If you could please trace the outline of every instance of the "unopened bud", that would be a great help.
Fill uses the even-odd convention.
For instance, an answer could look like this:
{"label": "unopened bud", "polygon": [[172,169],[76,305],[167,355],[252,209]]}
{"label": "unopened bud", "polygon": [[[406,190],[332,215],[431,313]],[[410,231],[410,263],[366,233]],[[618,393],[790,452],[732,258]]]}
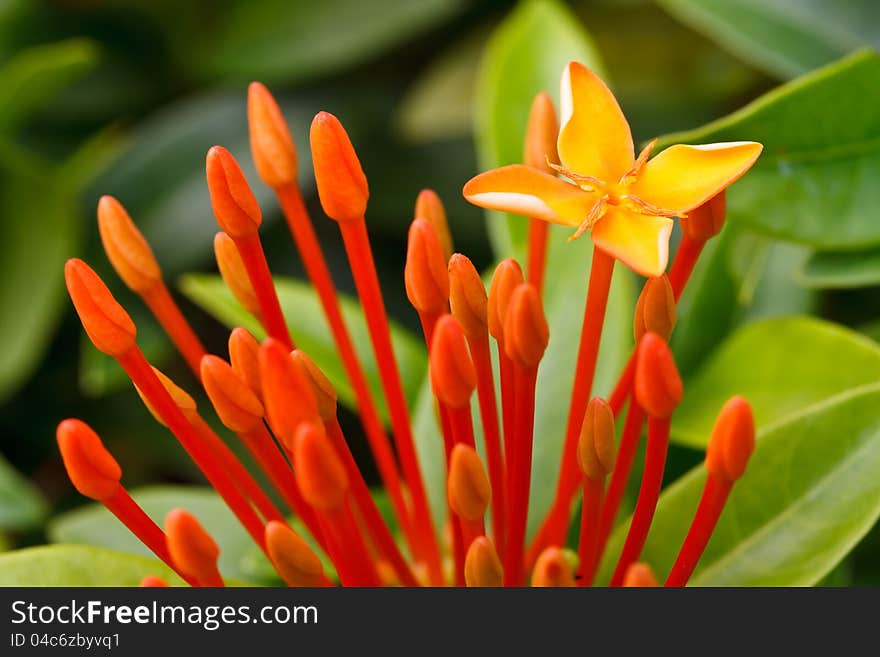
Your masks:
{"label": "unopened bud", "polygon": [[704,204],[688,212],[686,217],[680,218],[680,224],[684,233],[690,239],[696,242],[706,242],[721,231],[725,222],[726,212],[726,192],[722,191]]}
{"label": "unopened bud", "polygon": [[328,421],[336,417],[337,409],[337,393],[329,379],[306,353],[298,349],[294,349],[291,353],[292,359],[309,382],[316,399],[320,416],[323,420]]}
{"label": "unopened bud", "polygon": [[293,442],[294,467],[297,474],[297,482],[303,497],[314,508],[327,511],[338,509],[344,503],[349,486],[349,481],[344,465],[324,432],[322,425],[312,422],[304,422],[296,431]]}
{"label": "unopened bud", "polygon": [[216,234],[214,240],[214,248],[216,261],[221,275],[227,287],[242,307],[255,316],[259,316],[260,310],[259,302],[245,266],[234,240],[222,231]]}
{"label": "unopened bud", "polygon": [[673,291],[667,275],[663,274],[659,277],[648,278],[638,299],[634,315],[634,335],[637,345],[647,331],[655,333],[668,342],[676,322],[676,305]]}
{"label": "unopened bud", "polygon": [[593,481],[600,480],[613,470],[615,459],[615,423],[613,411],[606,401],[600,398],[594,398],[589,402],[584,418],[578,443],[578,460],[582,471],[587,478]]}
{"label": "unopened bud", "polygon": [[525,283],[517,287],[511,296],[504,324],[504,345],[507,355],[522,367],[530,369],[537,367],[549,343],[549,329],[539,294],[534,285]]}
{"label": "unopened bud", "polygon": [[419,193],[416,201],[414,217],[427,220],[434,229],[441,243],[444,255],[444,261],[448,261],[453,251],[452,239],[444,207],[438,195],[433,190],[425,189]]}
{"label": "unopened bud", "polygon": [[[168,377],[154,366],[152,370],[175,404],[189,421],[193,421],[197,416],[197,406],[195,401],[190,395],[177,385]],[[167,427],[167,425],[155,408],[136,384],[135,389],[147,409],[158,423]]]}
{"label": "unopened bud", "polygon": [[262,385],[260,380],[258,355],[260,344],[245,328],[237,327],[231,331],[228,343],[230,361],[233,369],[257,397],[262,401]]}
{"label": "unopened bud", "polygon": [[755,423],[751,407],[747,400],[739,396],[735,396],[726,403],[719,414],[711,434],[706,455],[706,468],[710,474],[724,481],[732,483],[736,481],[744,474],[746,467],[755,447]]}
{"label": "unopened bud", "polygon": [[659,586],[657,579],[649,566],[644,563],[638,562],[630,565],[626,572],[623,582],[623,587],[631,587],[646,588]]}
{"label": "unopened bud", "polygon": [[552,175],[556,174],[547,162],[558,163],[557,140],[559,131],[556,113],[551,97],[545,92],[541,92],[536,95],[531,106],[526,132],[524,156],[524,163],[529,166],[537,168]]}
{"label": "unopened bud", "polygon": [[58,425],[56,433],[57,441],[66,470],[71,481],[78,492],[91,499],[101,501],[112,497],[119,489],[122,472],[117,462],[105,447],[97,434],[84,422],[74,419],[66,419]]}
{"label": "unopened bud", "polygon": [[463,331],[456,319],[450,315],[444,315],[436,324],[429,356],[429,373],[433,391],[441,402],[452,408],[462,408],[468,405],[476,385],[476,374]]}
{"label": "unopened bud", "polygon": [[312,422],[320,418],[317,401],[309,383],[282,343],[272,338],[267,338],[261,346],[259,353],[259,363],[265,413],[271,427],[276,436],[285,447],[291,448],[294,433],[301,424]]}
{"label": "unopened bud", "polygon": [[265,540],[270,559],[283,580],[290,586],[307,587],[314,587],[319,585],[323,579],[323,567],[319,558],[302,537],[285,524],[278,521],[269,521],[265,529]]}
{"label": "unopened bud", "polygon": [[571,587],[575,586],[573,558],[577,559],[569,551],[554,546],[546,548],[541,552],[535,563],[531,582],[533,587]]}
{"label": "unopened bud", "polygon": [[367,180],[353,146],[344,128],[337,118],[328,112],[318,112],[311,125],[310,139],[315,176],[319,197],[325,213],[331,218],[340,222],[361,220],[364,216],[369,196]]}
{"label": "unopened bud", "polygon": [[214,540],[193,515],[182,509],[173,509],[167,515],[165,521],[165,527],[168,549],[174,564],[181,572],[200,581],[210,581],[217,577],[217,563],[220,552],[219,548]]}
{"label": "unopened bud", "polygon": [[461,325],[466,335],[472,339],[481,337],[486,335],[488,323],[487,316],[488,297],[483,282],[471,261],[466,256],[456,253],[449,260],[448,268],[451,312]]}
{"label": "unopened bud", "polygon": [[295,184],[297,180],[297,156],[295,146],[289,128],[275,99],[262,83],[252,82],[248,89],[248,118],[251,152],[260,178],[270,187],[277,188]]}
{"label": "unopened bud", "polygon": [[495,548],[491,541],[485,536],[480,536],[473,541],[467,551],[464,568],[466,587],[501,587],[503,583],[503,568]]}
{"label": "unopened bud", "polygon": [[98,275],[84,262],[78,259],[69,259],[65,265],[65,282],[72,301],[83,326],[90,339],[98,350],[113,357],[122,356],[136,346],[136,328],[129,315],[115,299]]}
{"label": "unopened bud", "polygon": [[524,282],[522,271],[518,263],[512,259],[505,259],[499,263],[493,275],[488,295],[487,309],[488,329],[490,334],[501,344],[504,340],[504,324],[510,299],[515,289]]}
{"label": "unopened bud", "polygon": [[226,361],[216,356],[207,355],[202,358],[200,370],[202,382],[206,392],[224,426],[239,434],[249,434],[262,424],[263,408],[261,403],[246,384]]}
{"label": "unopened bud", "polygon": [[104,195],[99,201],[97,211],[99,231],[104,249],[117,274],[132,291],[143,295],[154,289],[162,280],[160,268],[149,245],[124,208],[115,197]]}
{"label": "unopened bud", "polygon": [[407,252],[404,274],[407,297],[415,309],[421,313],[430,314],[440,314],[447,311],[450,291],[446,261],[441,243],[434,229],[426,219],[415,218],[409,229]]}
{"label": "unopened bud", "polygon": [[459,517],[469,521],[478,521],[484,517],[491,497],[491,488],[482,463],[477,453],[472,447],[459,443],[453,449],[451,454],[447,487],[447,495],[450,507]]}
{"label": "unopened bud", "polygon": [[257,233],[262,220],[260,208],[246,179],[238,163],[228,150],[220,146],[214,146],[208,152],[206,160],[207,181],[214,215],[221,229],[234,239],[249,237]]}
{"label": "unopened bud", "polygon": [[671,352],[666,342],[657,334],[649,332],[645,334],[639,344],[634,384],[636,400],[648,415],[657,418],[669,418],[682,399],[683,393],[683,386]]}

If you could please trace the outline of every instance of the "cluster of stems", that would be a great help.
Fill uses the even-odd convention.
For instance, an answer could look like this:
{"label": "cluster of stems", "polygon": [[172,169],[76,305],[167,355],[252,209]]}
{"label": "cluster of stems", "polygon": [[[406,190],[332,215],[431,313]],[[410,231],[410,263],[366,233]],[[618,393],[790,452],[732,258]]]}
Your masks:
{"label": "cluster of stems", "polygon": [[[229,335],[228,359],[207,352],[171,296],[151,249],[122,205],[110,196],[98,203],[98,223],[106,253],[123,282],[143,299],[191,369],[223,425],[240,440],[273,490],[267,492],[200,413],[192,397],[148,363],[137,344],[135,325],[94,271],[79,259],[67,261],[66,288],[94,346],[120,363],[156,420],[170,431],[289,586],[444,586],[587,586],[593,583],[614,525],[646,424],[647,447],[638,500],[610,585],[656,586],[655,574],[640,560],[660,494],[673,412],[683,396],[682,384],[667,342],[675,324],[675,307],[706,241],[720,230],[724,214],[723,195],[689,214],[670,274],[646,281],[633,317],[636,346],[608,400],[591,395],[614,259],[597,248],[594,252],[556,496],[540,529],[530,541],[527,533],[532,464],[537,375],[551,336],[541,301],[547,246],[547,224],[531,219],[526,276],[514,259],[503,260],[495,269],[488,292],[470,259],[454,252],[443,204],[427,189],[416,200],[404,271],[407,295],[422,324],[447,474],[447,523],[439,528],[432,515],[365,221],[369,193],[366,177],[346,132],[336,117],[321,111],[312,122],[310,140],[318,194],[325,214],[337,222],[368,329],[390,422],[386,427],[342,314],[334,283],[297,183],[297,152],[279,107],[265,87],[255,82],[249,89],[248,110],[252,155],[262,181],[274,190],[308,276],[320,300],[355,401],[363,432],[392,508],[394,523],[385,522],[337,419],[337,397],[333,384],[294,341],[296,318],[284,317],[260,238],[261,210],[234,156],[218,145],[207,152],[206,173],[213,211],[221,230],[214,241],[218,269],[238,302],[258,320],[266,336],[261,341],[242,327]],[[222,586],[218,546],[193,515],[180,508],[169,512],[162,528],[142,510],[122,485],[122,469],[91,428],[78,419],[61,422],[56,438],[71,481],[82,494],[103,504],[184,581],[195,586]],[[707,450],[705,490],[666,586],[685,586],[705,548],[735,481],[742,475],[754,445],[754,425],[748,403],[735,397],[722,410]],[[548,95],[540,94],[533,105],[524,153],[527,164],[549,169],[555,162],[556,115]],[[573,522],[580,526],[577,550],[568,549],[565,539]],[[151,575],[142,584],[159,587],[166,582]],[[580,519],[572,518],[577,496],[582,498]],[[302,532],[292,529],[291,515],[299,519]],[[620,437],[615,427],[626,409]]]}

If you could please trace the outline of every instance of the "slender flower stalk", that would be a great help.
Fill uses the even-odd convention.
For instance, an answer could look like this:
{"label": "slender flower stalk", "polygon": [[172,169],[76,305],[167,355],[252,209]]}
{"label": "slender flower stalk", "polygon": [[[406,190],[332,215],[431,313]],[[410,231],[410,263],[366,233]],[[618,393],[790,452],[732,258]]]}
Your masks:
{"label": "slender flower stalk", "polygon": [[681,218],[682,237],[674,260],[669,272],[669,277],[673,288],[676,301],[680,298],[685,286],[691,275],[699,257],[707,241],[719,233],[724,225],[726,210],[726,192],[721,192],[697,208],[691,211],[687,217]]}

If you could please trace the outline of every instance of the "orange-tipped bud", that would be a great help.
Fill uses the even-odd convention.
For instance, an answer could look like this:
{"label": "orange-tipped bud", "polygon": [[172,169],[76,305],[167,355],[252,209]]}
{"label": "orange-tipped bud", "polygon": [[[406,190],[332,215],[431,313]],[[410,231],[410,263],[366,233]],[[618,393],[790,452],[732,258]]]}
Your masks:
{"label": "orange-tipped bud", "polygon": [[442,246],[435,230],[427,220],[416,218],[412,223],[409,230],[407,252],[404,276],[407,296],[413,307],[421,313],[432,314],[440,314],[447,311],[450,293],[448,273]]}
{"label": "orange-tipped bud", "polygon": [[442,202],[437,194],[433,190],[425,189],[419,193],[416,201],[414,217],[427,220],[434,229],[441,243],[444,255],[444,262],[452,256],[453,246],[451,234],[447,220],[447,216]]}
{"label": "orange-tipped bud", "polygon": [[244,238],[256,234],[263,218],[258,203],[238,163],[229,151],[220,146],[214,146],[208,152],[206,160],[206,173],[212,208],[216,219],[221,229],[234,239]]}
{"label": "orange-tipped bud", "polygon": [[452,408],[461,408],[468,405],[476,385],[476,373],[468,349],[463,330],[457,320],[450,315],[444,315],[436,323],[429,356],[429,372],[433,391],[441,402]]}
{"label": "orange-tipped bud", "polygon": [[576,566],[571,562],[577,558],[569,551],[553,546],[544,549],[537,558],[533,571],[531,583],[533,587],[575,587],[574,571]]}
{"label": "orange-tipped bud", "polygon": [[172,509],[165,518],[165,526],[167,546],[174,565],[183,573],[202,582],[213,581],[217,576],[217,562],[220,552],[219,548],[214,540],[193,515],[182,509]]}
{"label": "orange-tipped bud", "polygon": [[589,402],[583,421],[577,449],[578,461],[582,471],[587,478],[593,481],[600,480],[613,470],[615,459],[615,423],[613,411],[607,402],[600,398],[594,398]]}
{"label": "orange-tipped bud", "polygon": [[107,451],[98,435],[84,422],[74,419],[66,419],[57,426],[56,438],[67,473],[76,490],[88,498],[98,501],[106,500],[114,495],[119,488],[122,471],[114,457]]}
{"label": "orange-tipped bud", "polygon": [[72,301],[83,326],[91,341],[98,350],[112,357],[120,357],[135,347],[136,328],[129,315],[115,299],[98,275],[84,262],[78,259],[69,259],[65,265],[65,282]]}
{"label": "orange-tipped bud", "polygon": [[658,582],[651,568],[646,563],[637,562],[629,566],[624,577],[623,582],[623,587],[635,587],[642,588],[659,587]]}
{"label": "orange-tipped bud", "polygon": [[258,316],[260,311],[260,305],[255,291],[249,277],[243,261],[234,240],[223,231],[216,233],[214,240],[214,252],[219,271],[227,287],[242,307],[252,314]]}
{"label": "orange-tipped bud", "polygon": [[523,368],[536,368],[543,356],[549,342],[549,327],[544,313],[540,295],[534,285],[525,283],[516,288],[511,296],[504,324],[504,345],[506,354]]}
{"label": "orange-tipped bud", "polygon": [[682,399],[683,393],[683,386],[670,349],[665,341],[657,334],[649,332],[645,334],[639,344],[634,384],[636,400],[649,416],[657,418],[669,418]]}
{"label": "orange-tipped bud", "polygon": [[646,282],[638,299],[634,315],[634,335],[636,343],[639,343],[646,332],[654,332],[668,342],[675,325],[676,319],[676,305],[672,287],[665,273],[659,277],[649,278]]}
{"label": "orange-tipped bud", "polygon": [[143,578],[140,583],[140,587],[149,588],[162,588],[169,587],[168,583],[160,577],[152,575],[148,575]]}
{"label": "orange-tipped bud", "polygon": [[698,242],[703,242],[707,241],[720,232],[723,227],[726,216],[726,192],[723,191],[699,207],[689,212],[686,217],[679,218],[683,232],[692,240]]}
{"label": "orange-tipped bud", "polygon": [[467,587],[501,587],[503,582],[503,568],[495,548],[491,541],[486,536],[480,536],[473,541],[467,551],[464,567],[465,580]]}
{"label": "orange-tipped bud", "polygon": [[230,334],[228,345],[231,365],[233,369],[257,397],[262,401],[262,387],[259,370],[259,343],[250,332],[243,328],[237,327]]}
{"label": "orange-tipped bud", "polygon": [[247,107],[251,152],[260,178],[270,187],[277,188],[295,184],[297,180],[297,156],[295,146],[289,128],[275,99],[262,83],[252,82],[248,88],[248,103]]}
{"label": "orange-tipped bud", "polygon": [[488,298],[483,282],[470,259],[463,255],[456,253],[449,260],[448,269],[450,296],[450,304],[452,313],[459,322],[468,338],[478,338],[486,335],[488,323],[487,316]]}
{"label": "orange-tipped bud", "polygon": [[537,168],[550,174],[555,173],[549,165],[548,161],[555,164],[559,162],[557,151],[557,139],[559,131],[555,108],[549,93],[541,92],[536,95],[531,106],[526,133],[524,155],[524,163],[529,166]]}
{"label": "orange-tipped bud", "polygon": [[[190,395],[177,385],[168,377],[154,366],[152,370],[180,410],[188,420],[193,421],[197,416],[197,406],[195,401]],[[145,406],[157,422],[163,426],[167,426],[165,422],[141,390],[135,384],[135,389],[140,397]]]}
{"label": "orange-tipped bud", "polygon": [[344,465],[324,432],[322,425],[314,422],[308,422],[300,425],[295,434],[293,442],[293,451],[294,467],[297,474],[297,482],[303,497],[309,504],[317,509],[327,511],[338,509],[344,502],[349,486],[349,481]]}
{"label": "orange-tipped bud", "polygon": [[309,383],[317,401],[319,415],[326,422],[336,417],[337,409],[337,393],[331,382],[309,356],[304,352],[295,348],[291,353],[291,357]]}
{"label": "orange-tipped bud", "polygon": [[283,344],[277,340],[268,337],[259,348],[259,364],[265,413],[271,427],[277,438],[288,448],[292,448],[294,433],[301,424],[315,421],[320,418],[317,401],[309,383]]}
{"label": "orange-tipped bud", "polygon": [[478,521],[484,517],[491,497],[491,488],[483,465],[476,451],[470,446],[459,443],[453,448],[450,458],[449,472],[447,484],[447,496],[450,507],[457,516],[469,521]]}
{"label": "orange-tipped bud", "polygon": [[99,231],[105,252],[118,275],[131,290],[142,295],[152,291],[162,280],[160,268],[149,245],[119,201],[113,197],[105,195],[100,198],[97,209]]}
{"label": "orange-tipped bud", "polygon": [[319,558],[302,537],[284,523],[277,521],[269,521],[265,528],[265,540],[270,559],[284,582],[290,586],[307,587],[319,586],[323,580],[323,567]]}
{"label": "orange-tipped bud", "polygon": [[726,403],[720,412],[712,431],[706,454],[706,468],[711,475],[731,483],[736,481],[744,474],[746,467],[755,447],[755,423],[751,407],[747,400],[739,396],[735,396]]}
{"label": "orange-tipped bud", "polygon": [[262,421],[263,406],[248,386],[226,361],[216,356],[207,355],[202,358],[200,368],[202,383],[222,423],[231,430],[240,434],[251,433],[259,427]]}
{"label": "orange-tipped bud", "polygon": [[353,146],[343,126],[334,115],[322,111],[317,114],[313,120],[310,131],[310,139],[316,183],[320,200],[325,213],[331,218],[340,222],[361,220],[364,216],[369,195],[367,180]]}
{"label": "orange-tipped bud", "polygon": [[515,289],[524,282],[522,271],[518,263],[512,259],[505,259],[499,263],[493,275],[488,295],[487,308],[488,329],[490,334],[500,342],[504,341],[504,324],[510,299]]}

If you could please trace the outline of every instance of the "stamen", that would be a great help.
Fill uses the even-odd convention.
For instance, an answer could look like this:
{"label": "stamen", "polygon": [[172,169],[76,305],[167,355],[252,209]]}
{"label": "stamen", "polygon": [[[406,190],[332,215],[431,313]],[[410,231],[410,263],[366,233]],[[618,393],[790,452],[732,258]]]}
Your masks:
{"label": "stamen", "polygon": [[655,138],[648,143],[639,154],[630,170],[620,179],[619,184],[627,185],[633,183],[638,176],[647,162],[659,139]]}
{"label": "stamen", "polygon": [[421,218],[427,220],[434,229],[442,246],[444,257],[444,262],[448,261],[453,252],[453,242],[444,207],[438,195],[433,190],[423,189],[416,198],[414,218]]}
{"label": "stamen", "polygon": [[535,564],[531,582],[532,587],[575,587],[574,569],[572,565],[572,552],[553,546],[542,551]]}
{"label": "stamen", "polygon": [[659,586],[658,582],[651,568],[645,563],[638,562],[631,565],[628,569],[623,581],[623,587],[651,588]]}
{"label": "stamen", "polygon": [[218,569],[217,563],[220,551],[216,543],[194,516],[182,509],[174,509],[166,515],[165,524],[168,548],[173,561],[182,572],[197,580],[200,586],[223,587],[225,585]]}
{"label": "stamen", "polygon": [[607,197],[602,197],[593,205],[583,221],[573,235],[568,238],[568,241],[572,241],[580,237],[583,233],[592,228],[595,224],[604,214],[605,208],[607,204]]}
{"label": "stamen", "polygon": [[[552,174],[554,170],[548,163],[558,163],[559,159],[557,151],[558,122],[552,100],[545,91],[535,95],[530,111],[525,140],[523,161],[526,165],[537,168]],[[527,279],[541,294],[545,268],[549,223],[532,217],[529,222],[527,270]]]}
{"label": "stamen", "polygon": [[586,191],[598,191],[604,189],[606,185],[605,181],[593,176],[583,175],[554,163],[547,158],[546,163],[551,169],[575,182],[580,187]]}
{"label": "stamen", "polygon": [[497,552],[491,541],[485,535],[475,539],[469,547],[465,561],[465,578],[467,587],[501,587],[503,583],[503,569]]}
{"label": "stamen", "polygon": [[320,559],[301,536],[284,523],[272,521],[266,524],[265,536],[270,560],[283,580],[288,586],[301,587],[326,587],[330,585],[324,573],[323,567]]}
{"label": "stamen", "polygon": [[646,201],[637,196],[630,194],[619,195],[620,202],[632,205],[641,213],[653,216],[666,217],[687,217],[684,213],[679,210],[661,208]]}

